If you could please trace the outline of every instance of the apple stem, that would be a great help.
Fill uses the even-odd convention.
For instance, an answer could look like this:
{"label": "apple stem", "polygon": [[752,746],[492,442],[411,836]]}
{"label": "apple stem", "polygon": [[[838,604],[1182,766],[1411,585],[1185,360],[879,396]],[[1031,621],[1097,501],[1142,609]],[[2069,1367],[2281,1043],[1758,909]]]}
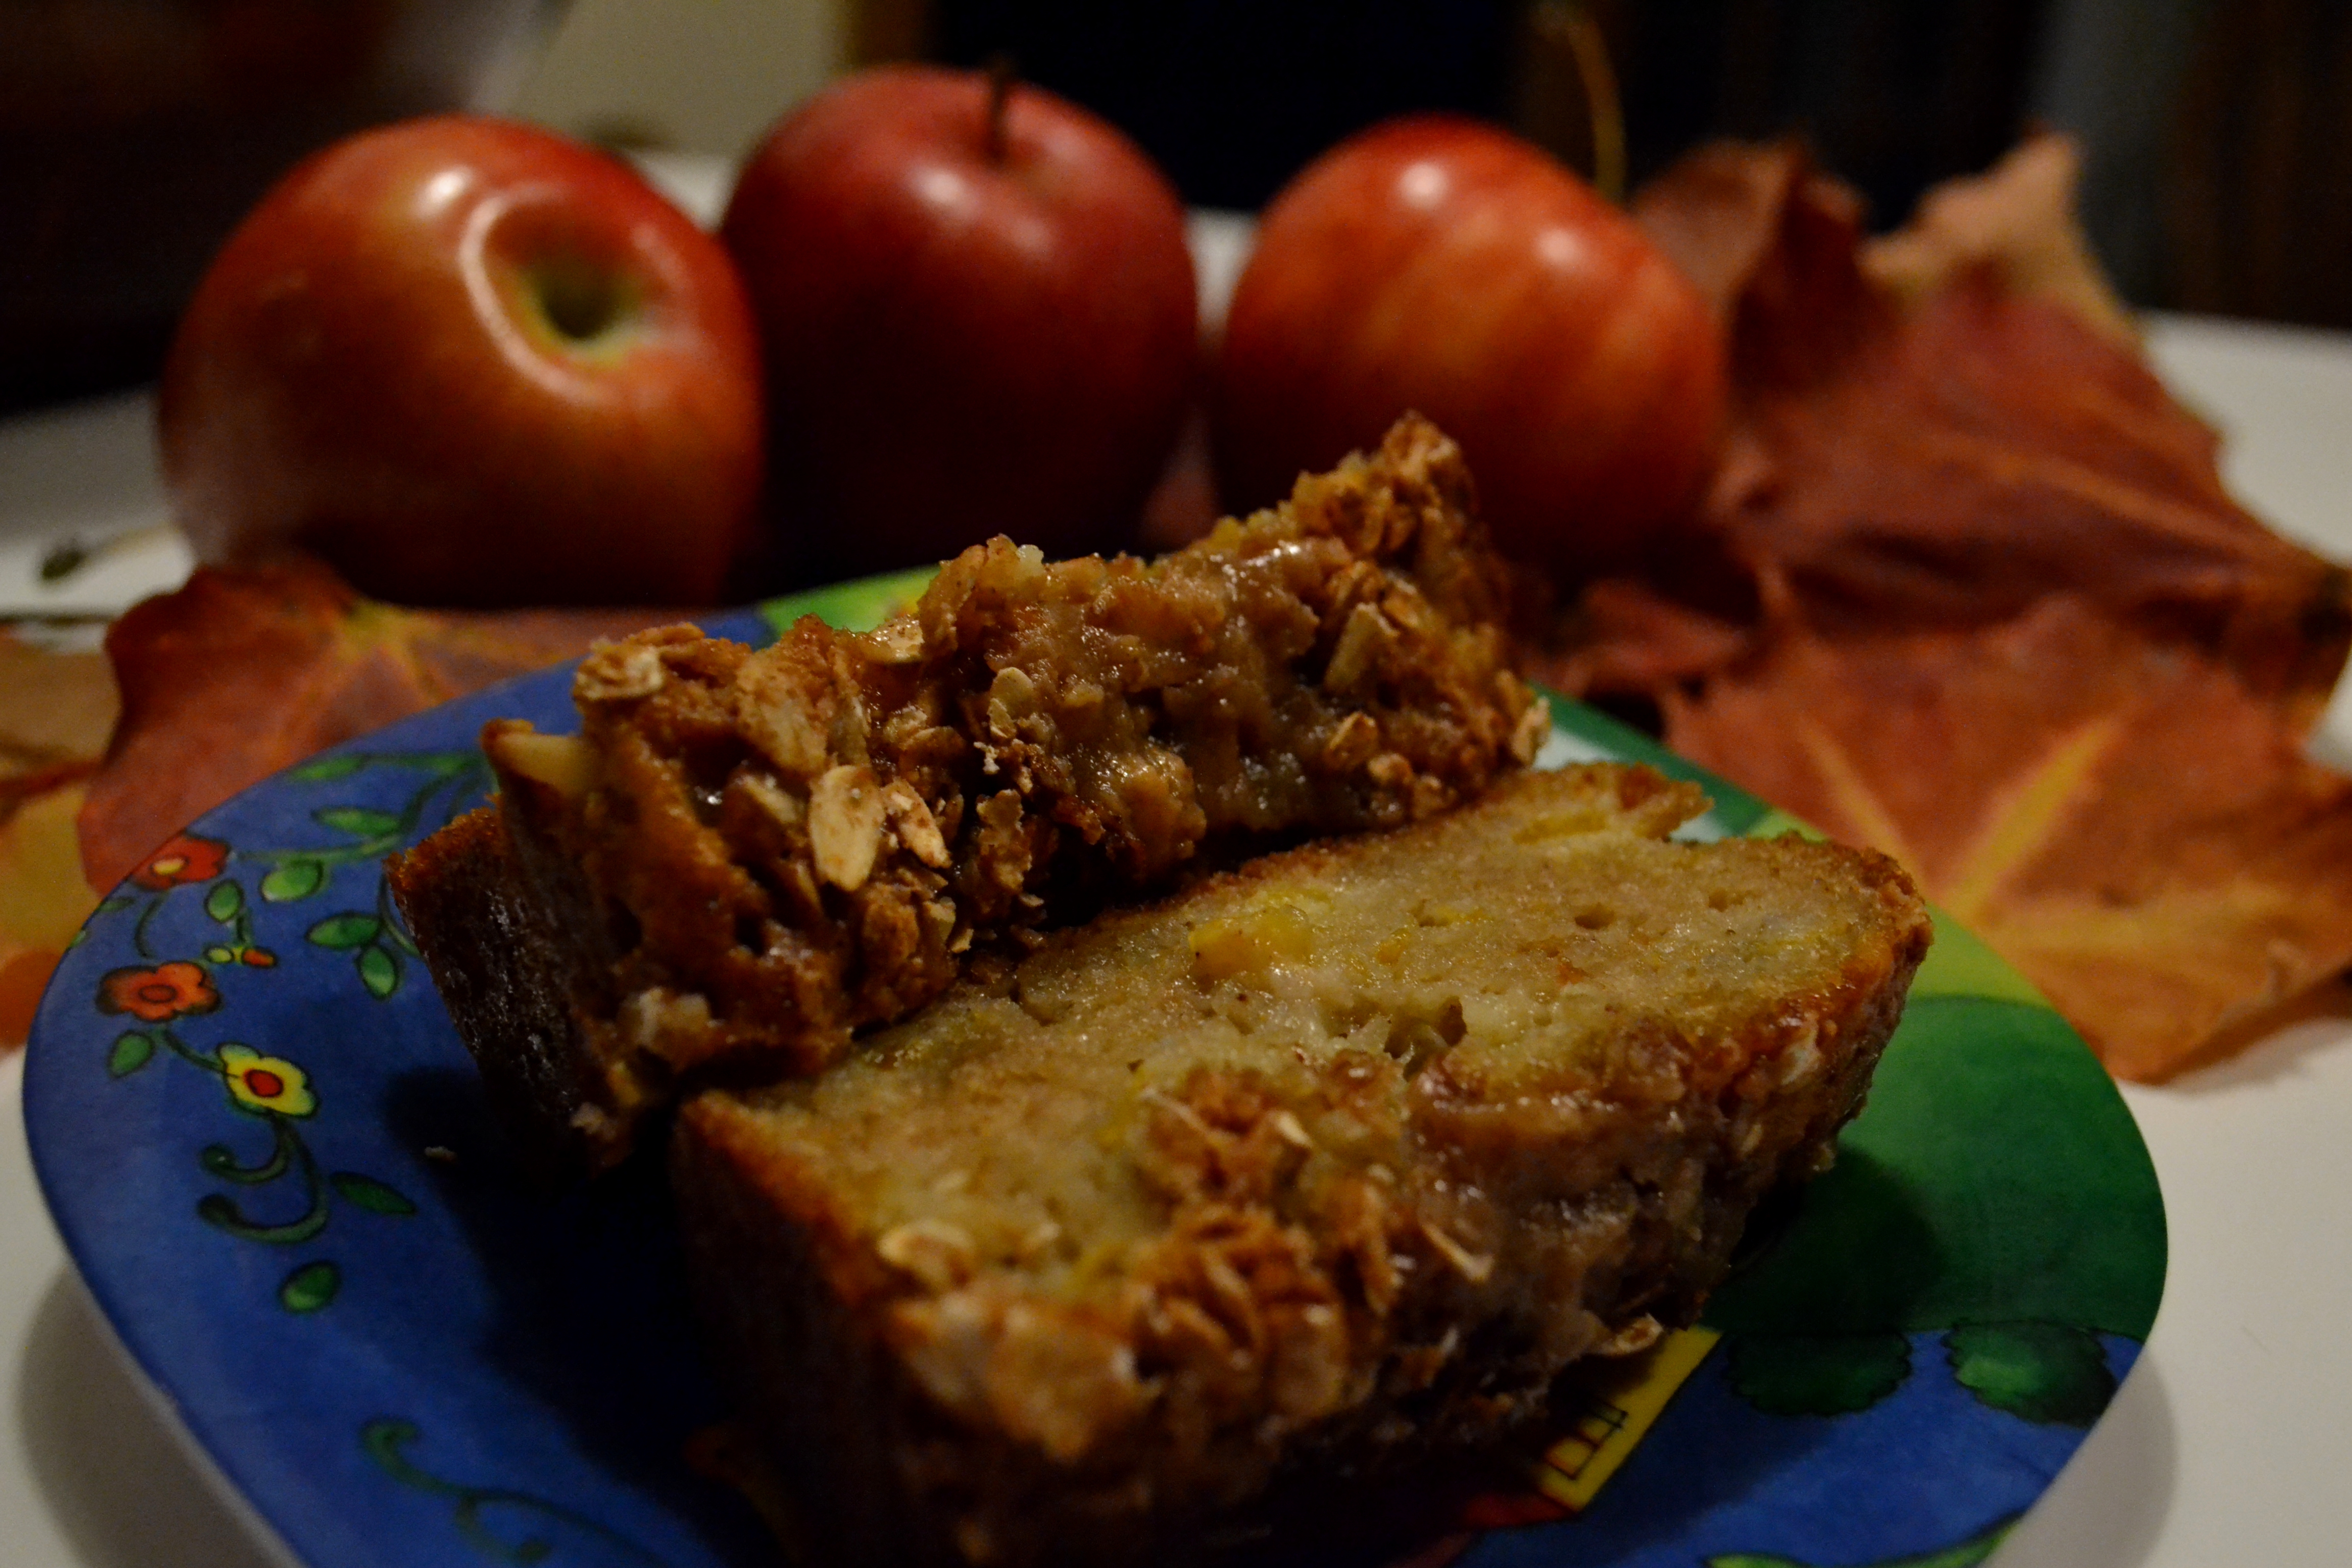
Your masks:
{"label": "apple stem", "polygon": [[1536,10],[1535,24],[1545,40],[1566,50],[1578,75],[1590,116],[1593,185],[1611,202],[1622,205],[1625,195],[1626,175],[1625,126],[1622,107],[1605,36],[1584,0],[1548,0]]}
{"label": "apple stem", "polygon": [[988,91],[984,140],[986,155],[992,163],[1003,163],[1007,154],[1005,121],[1010,97],[1018,80],[1018,74],[1010,53],[999,52],[992,57],[987,64]]}

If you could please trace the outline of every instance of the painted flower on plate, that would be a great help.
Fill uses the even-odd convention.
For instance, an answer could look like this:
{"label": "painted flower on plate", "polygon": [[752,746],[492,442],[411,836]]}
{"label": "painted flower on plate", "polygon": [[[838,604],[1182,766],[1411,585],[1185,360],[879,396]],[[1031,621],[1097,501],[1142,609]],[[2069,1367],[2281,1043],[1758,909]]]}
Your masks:
{"label": "painted flower on plate", "polygon": [[184,834],[171,839],[153,852],[141,867],[131,874],[130,880],[140,887],[157,891],[166,891],[176,886],[209,881],[220,873],[230,847],[220,841]]}
{"label": "painted flower on plate", "polygon": [[223,1044],[216,1052],[230,1095],[239,1108],[257,1112],[271,1112],[289,1117],[308,1117],[315,1111],[317,1103],[303,1069],[284,1058],[266,1056],[241,1043]]}
{"label": "painted flower on plate", "polygon": [[214,1012],[222,1004],[205,968],[194,963],[175,960],[152,968],[126,967],[108,971],[101,978],[97,1005],[103,1014],[129,1014],[149,1024],[162,1023],[184,1016]]}

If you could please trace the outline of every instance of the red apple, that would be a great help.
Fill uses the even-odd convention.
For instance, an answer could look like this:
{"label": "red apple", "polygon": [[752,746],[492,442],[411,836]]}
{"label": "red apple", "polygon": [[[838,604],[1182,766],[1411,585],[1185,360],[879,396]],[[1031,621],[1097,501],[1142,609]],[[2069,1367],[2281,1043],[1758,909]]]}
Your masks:
{"label": "red apple", "polygon": [[1622,562],[1693,497],[1709,469],[1726,410],[1727,378],[1722,341],[1699,294],[1633,221],[1541,151],[1496,129],[1454,117],[1423,116],[1387,122],[1348,141],[1310,165],[1269,205],[1231,305],[1216,373],[1216,447],[1226,505],[1257,505],[1286,492],[1299,471],[1324,468],[1352,448],[1370,447],[1399,413],[1417,408],[1461,442],[1499,545],[1569,576]]}
{"label": "red apple", "polygon": [[762,332],[771,413],[771,460],[777,512],[833,570],[866,570],[936,560],[1000,531],[1059,554],[1118,545],[1131,537],[1139,507],[1173,446],[1195,357],[1197,304],[1180,201],[1163,176],[1124,135],[1087,111],[1034,88],[940,68],[887,68],[839,82],[775,126],[743,169],[720,231],[741,269]]}
{"label": "red apple", "polygon": [[756,534],[762,433],[756,337],[738,278],[719,244],[620,162],[547,132],[488,119],[455,116],[418,120],[351,138],[300,164],[247,217],[218,255],[183,318],[163,379],[159,416],[163,470],[178,520],[203,561],[236,564],[297,545],[323,556],[364,592],[404,604],[713,603]]}

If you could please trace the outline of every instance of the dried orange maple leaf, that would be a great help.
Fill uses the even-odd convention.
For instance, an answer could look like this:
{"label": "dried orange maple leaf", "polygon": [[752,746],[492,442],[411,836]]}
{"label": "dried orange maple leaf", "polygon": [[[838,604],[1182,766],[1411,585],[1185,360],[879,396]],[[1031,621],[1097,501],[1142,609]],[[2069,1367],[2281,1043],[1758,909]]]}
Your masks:
{"label": "dried orange maple leaf", "polygon": [[2138,334],[2126,308],[2100,268],[2074,208],[2081,169],[2080,150],[2072,136],[2046,132],[2030,136],[1981,176],[1952,180],[1928,193],[1906,227],[1868,245],[1861,258],[1871,279],[1902,300],[1925,300],[1965,270],[1990,265],[2011,292],[2059,304],[2093,330],[2122,345],[2137,348]]}
{"label": "dried orange maple leaf", "polygon": [[[1732,341],[1737,410],[1724,460],[1696,531],[1752,580],[1757,606],[1794,608],[1821,628],[1948,626],[2008,620],[2047,594],[2080,595],[2151,636],[2210,650],[2298,731],[2315,723],[2352,646],[2352,581],[2341,568],[2274,534],[2231,500],[2220,479],[2215,433],[2176,403],[2138,354],[2067,306],[2013,287],[1993,235],[1971,266],[1955,263],[1906,306],[1868,277],[1855,199],[1792,149],[1715,145],[1668,172],[1636,204],[1641,221],[1715,295]],[[1692,549],[1681,544],[1660,585],[1668,591]]]}
{"label": "dried orange maple leaf", "polygon": [[1666,702],[1667,743],[1837,837],[1874,845],[1904,861],[1937,902],[1987,940],[2051,997],[2119,1077],[2160,1079],[2193,1060],[2213,1037],[2271,1009],[2352,963],[2352,781],[2305,760],[2293,733],[2224,667],[2196,650],[2158,645],[2077,598],[2054,595],[1998,628],[1824,637],[1791,628],[1762,658]]}
{"label": "dried orange maple leaf", "polygon": [[320,750],[503,679],[578,655],[596,638],[616,637],[675,615],[651,610],[414,612],[362,598],[321,563],[294,560],[242,571],[200,569],[182,590],[138,605],[110,627],[106,643],[121,692],[121,717],[103,765],[90,783],[79,822],[81,857],[92,886],[110,888],[180,826],[252,784]]}
{"label": "dried orange maple leaf", "polygon": [[0,1053],[24,1045],[41,992],[76,931],[97,905],[99,896],[86,883],[76,848],[75,826],[89,764],[60,766],[45,775],[13,782],[28,786],[0,804]]}
{"label": "dried orange maple leaf", "polygon": [[1856,200],[1792,148],[1710,147],[1670,172],[1637,203],[1637,215],[1714,297],[1735,361],[1735,424],[1702,513],[1642,579],[1588,585],[1538,670],[1579,694],[1648,705],[1671,744],[1832,833],[1876,844],[1909,863],[1929,892],[2044,989],[2122,1077],[2159,1078],[2203,1058],[2352,960],[2352,784],[2300,753],[2352,647],[2352,589],[2343,570],[2271,533],[2222,488],[2213,432],[2175,403],[2077,273],[2063,150],[2040,143],[1984,180],[1932,197],[1911,231],[1865,245]]}
{"label": "dried orange maple leaf", "polygon": [[2352,584],[2342,569],[2270,531],[2230,498],[2220,480],[2213,433],[2175,404],[2147,367],[2053,306],[2008,294],[1980,274],[1941,291],[1834,378],[1799,394],[1758,396],[1747,417],[1771,463],[1741,494],[1718,492],[1713,519],[1735,555],[1752,563],[1824,627],[2004,621],[2052,593],[2081,595],[2154,637],[2196,645],[2223,660],[2299,731],[2316,721],[2352,646]]}

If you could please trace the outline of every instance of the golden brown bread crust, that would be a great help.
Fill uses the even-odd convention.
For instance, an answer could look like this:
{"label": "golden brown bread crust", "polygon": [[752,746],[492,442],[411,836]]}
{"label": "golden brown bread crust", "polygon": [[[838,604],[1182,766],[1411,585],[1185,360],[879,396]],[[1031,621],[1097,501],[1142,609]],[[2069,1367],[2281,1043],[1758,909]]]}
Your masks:
{"label": "golden brown bread crust", "polygon": [[[396,862],[392,881],[467,1041],[509,1107],[541,1098],[528,1142],[593,1168],[625,1153],[633,1123],[689,1073],[754,1077],[812,1073],[841,1056],[853,1031],[900,1016],[946,990],[975,953],[1154,886],[1214,840],[1395,826],[1447,809],[1530,757],[1547,728],[1543,708],[1511,670],[1502,570],[1483,542],[1458,449],[1425,422],[1405,419],[1375,455],[1303,479],[1289,500],[1157,562],[1090,558],[1050,564],[1001,539],[950,562],[912,614],[865,636],[838,633],[810,617],[758,653],[674,626],[593,652],[574,679],[583,728],[576,743],[497,722],[483,741],[500,778],[504,843],[471,868],[446,845]],[[569,982],[570,1037],[522,1047],[504,1037],[515,1016],[551,1015],[553,1000],[512,997],[513,977],[560,970]],[[497,939],[525,922],[496,914],[529,903],[568,953],[559,965],[517,959]],[[468,933],[436,941],[436,921]]]}
{"label": "golden brown bread crust", "polygon": [[581,944],[565,940],[545,900],[530,895],[498,810],[488,805],[467,813],[386,866],[387,879],[452,1016],[467,1021],[467,1034],[499,1041],[497,1068],[482,1074],[494,1113],[518,1141],[518,1152],[528,1168],[551,1173],[565,1171],[578,1159],[572,1117],[595,1113],[583,1105],[573,998],[592,990],[600,977],[583,961]]}
{"label": "golden brown bread crust", "polygon": [[814,1083],[690,1098],[671,1147],[690,1265],[723,1380],[752,1419],[814,1561],[881,1563],[1135,1560],[1140,1541],[1244,1500],[1283,1467],[1318,1459],[1368,1465],[1492,1436],[1537,1410],[1554,1375],[1577,1356],[1627,1348],[1697,1311],[1759,1197],[1825,1164],[1837,1130],[1856,1111],[1928,939],[1926,913],[1904,873],[1884,856],[1792,839],[1692,847],[1663,841],[1703,800],[1643,769],[1603,768],[1510,779],[1475,806],[1396,835],[1310,847],[1054,938],[1000,984],[966,984]]}

